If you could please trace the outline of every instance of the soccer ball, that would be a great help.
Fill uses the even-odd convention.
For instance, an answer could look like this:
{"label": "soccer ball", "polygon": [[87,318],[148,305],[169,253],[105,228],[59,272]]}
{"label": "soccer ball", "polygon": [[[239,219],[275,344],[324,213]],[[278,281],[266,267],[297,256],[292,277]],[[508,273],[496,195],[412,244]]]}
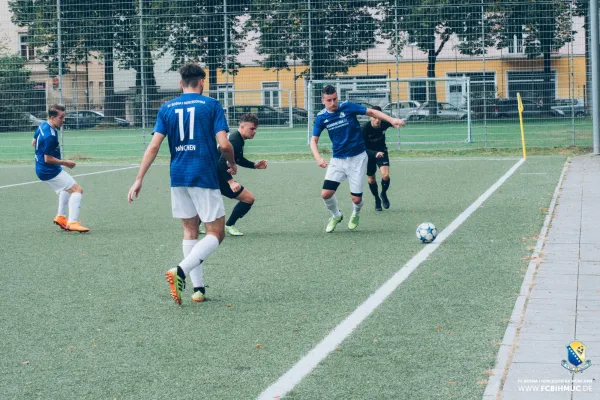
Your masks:
{"label": "soccer ball", "polygon": [[424,243],[430,243],[436,238],[437,234],[437,229],[432,223],[426,222],[419,225],[416,230],[416,235],[419,240]]}

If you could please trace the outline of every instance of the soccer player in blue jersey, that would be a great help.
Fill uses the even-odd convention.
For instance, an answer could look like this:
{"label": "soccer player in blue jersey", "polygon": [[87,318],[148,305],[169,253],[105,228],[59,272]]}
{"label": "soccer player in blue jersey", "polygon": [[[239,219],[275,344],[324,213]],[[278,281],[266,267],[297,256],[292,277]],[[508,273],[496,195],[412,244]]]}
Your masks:
{"label": "soccer player in blue jersey", "polygon": [[[59,195],[59,202],[57,215],[54,220],[55,224],[67,231],[74,231],[82,233],[89,232],[88,228],[81,225],[78,220],[83,191],[71,175],[64,171],[62,167],[74,168],[77,164],[71,160],[62,160],[57,131],[62,127],[65,117],[65,106],[54,104],[48,110],[48,120],[41,123],[35,131],[32,143],[35,149],[35,158],[36,174],[39,179],[49,184],[52,189]],[[68,220],[65,214],[68,207]]]}
{"label": "soccer player in blue jersey", "polygon": [[[338,223],[343,220],[343,216],[339,209],[335,193],[339,185],[343,180],[348,179],[354,209],[347,228],[353,231],[359,224],[359,213],[363,205],[362,199],[364,182],[368,159],[365,144],[361,134],[361,128],[356,116],[365,115],[387,121],[394,127],[405,126],[401,119],[393,118],[380,111],[371,109],[348,101],[338,103],[338,97],[335,87],[328,85],[323,88],[321,101],[326,108],[319,112],[314,123],[313,134],[310,144],[311,150],[316,161],[319,166],[327,169],[321,195],[327,208],[332,215],[326,227],[326,233],[334,231]],[[332,145],[332,158],[329,164],[324,160],[318,150],[318,141],[323,129],[327,129]]]}
{"label": "soccer player in blue jersey", "polygon": [[[128,194],[128,201],[132,202],[140,193],[144,176],[155,159],[163,140],[167,137],[171,156],[170,167],[172,216],[182,220],[183,228],[183,249],[184,259],[175,267],[166,272],[173,299],[177,304],[181,304],[181,295],[184,288],[186,276],[190,276],[194,287],[193,302],[202,302],[205,298],[205,289],[202,266],[203,262],[214,253],[225,236],[224,227],[224,206],[219,187],[217,164],[221,153],[229,163],[230,173],[235,174],[237,170],[232,147],[227,138],[228,127],[222,106],[217,100],[202,95],[206,72],[197,64],[187,64],[180,68],[182,95],[163,104],[159,110],[152,140],[143,157],[137,177]],[[202,240],[198,241],[199,221],[205,222],[207,234]]]}

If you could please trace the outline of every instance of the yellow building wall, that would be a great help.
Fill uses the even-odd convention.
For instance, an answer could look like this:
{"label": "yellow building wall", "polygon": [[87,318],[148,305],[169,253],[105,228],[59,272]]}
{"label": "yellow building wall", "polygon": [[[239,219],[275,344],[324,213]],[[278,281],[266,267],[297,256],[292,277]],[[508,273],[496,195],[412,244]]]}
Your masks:
{"label": "yellow building wall", "polygon": [[[258,92],[261,88],[262,82],[271,82],[278,81],[280,89],[290,89],[292,96],[292,105],[305,109],[304,80],[301,76],[294,84],[294,71],[265,71],[261,66],[247,66],[240,69],[236,76],[229,75],[229,82],[234,84],[234,90],[254,90]],[[581,56],[576,56],[572,58],[564,57],[552,59],[552,70],[556,72],[556,98],[584,98],[586,80],[585,75],[585,58]],[[496,97],[507,97],[508,89],[507,77],[509,71],[540,71],[544,68],[542,58],[530,59],[520,57],[513,59],[491,59],[485,61],[485,72],[495,72],[496,86]],[[484,72],[484,65],[481,59],[473,60],[439,60],[436,64],[436,77],[446,77],[448,73],[473,72]],[[391,79],[396,78],[396,65],[393,61],[388,63],[363,63],[350,69],[346,76],[384,75]],[[399,79],[427,77],[427,61],[400,61],[398,69]],[[438,99],[443,102],[446,98],[446,88],[447,82],[440,81],[436,83]],[[404,84],[397,97],[394,89],[392,101],[409,99],[408,85]],[[287,107],[289,103],[287,96],[282,94],[282,106]],[[305,70],[305,66],[297,66],[295,71],[298,75]],[[225,74],[219,74],[218,83],[225,83]]]}

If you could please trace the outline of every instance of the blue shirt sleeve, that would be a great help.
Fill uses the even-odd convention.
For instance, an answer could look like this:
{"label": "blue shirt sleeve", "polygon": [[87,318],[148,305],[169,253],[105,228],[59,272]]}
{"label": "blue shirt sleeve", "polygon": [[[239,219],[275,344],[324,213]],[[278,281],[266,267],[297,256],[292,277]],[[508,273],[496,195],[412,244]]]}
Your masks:
{"label": "blue shirt sleeve", "polygon": [[348,113],[351,113],[361,115],[366,115],[367,108],[365,106],[348,101],[346,104],[346,107],[344,107],[344,111]]}
{"label": "blue shirt sleeve", "polygon": [[39,125],[35,130],[34,132],[33,139],[37,140],[37,139],[39,135],[39,128],[40,130]]}
{"label": "blue shirt sleeve", "polygon": [[223,109],[220,103],[216,101],[213,113],[213,133],[216,135],[218,132],[223,131],[229,132],[229,127],[225,118]]}
{"label": "blue shirt sleeve", "polygon": [[159,110],[155,126],[153,130],[153,133],[157,132],[160,133],[165,136],[167,135],[167,125],[165,119],[166,107],[164,104]]}
{"label": "blue shirt sleeve", "polygon": [[319,137],[321,134],[324,128],[323,126],[322,119],[319,115],[317,115],[314,126],[313,127],[313,136]]}

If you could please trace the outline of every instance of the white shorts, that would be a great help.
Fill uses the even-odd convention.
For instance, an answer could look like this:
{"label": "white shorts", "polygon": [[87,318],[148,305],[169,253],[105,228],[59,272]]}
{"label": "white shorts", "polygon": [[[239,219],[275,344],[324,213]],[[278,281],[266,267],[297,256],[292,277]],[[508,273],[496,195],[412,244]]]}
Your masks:
{"label": "white shorts", "polygon": [[336,182],[341,182],[346,179],[348,179],[351,193],[359,194],[363,192],[364,182],[368,161],[368,157],[366,151],[360,154],[352,157],[342,159],[338,158],[332,158],[329,163],[325,177],[325,180],[328,180]]}
{"label": "white shorts", "polygon": [[44,181],[49,184],[52,189],[58,194],[64,191],[71,189],[76,183],[76,182],[72,176],[63,170],[55,177],[51,179]]}
{"label": "white shorts", "polygon": [[219,189],[211,189],[195,187],[171,187],[171,194],[172,214],[174,218],[181,218],[185,219],[192,218],[198,215],[203,222],[212,222],[225,215],[223,200]]}

